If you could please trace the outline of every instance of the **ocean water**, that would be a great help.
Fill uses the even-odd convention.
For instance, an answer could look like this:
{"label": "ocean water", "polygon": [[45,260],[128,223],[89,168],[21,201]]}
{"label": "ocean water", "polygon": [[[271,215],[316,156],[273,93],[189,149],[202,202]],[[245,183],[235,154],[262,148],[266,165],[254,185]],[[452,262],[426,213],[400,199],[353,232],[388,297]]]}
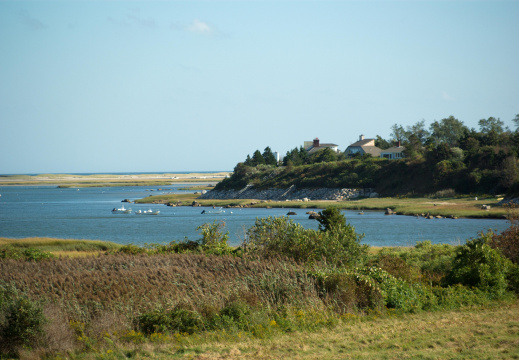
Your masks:
{"label": "ocean water", "polygon": [[[157,188],[143,187],[66,188],[58,188],[54,186],[0,186],[0,237],[18,238],[29,237],[46,237],[103,240],[124,244],[142,245],[156,243],[169,243],[170,241],[187,239],[194,240],[201,238],[200,232],[196,230],[198,226],[218,220],[225,223],[225,228],[229,233],[231,245],[238,245],[243,241],[247,229],[251,227],[257,218],[272,216],[284,216],[291,210],[297,214],[289,217],[306,228],[318,229],[317,221],[308,219],[305,209],[226,209],[220,214],[209,213],[208,208],[198,207],[168,207],[164,205],[149,205],[120,203],[124,199],[134,200],[157,194],[187,192],[178,189],[186,185],[175,184],[168,186],[161,186],[160,192]],[[413,246],[419,241],[429,240],[433,243],[459,244],[470,238],[477,237],[479,232],[491,229],[502,231],[509,226],[507,220],[487,219],[438,219],[430,220],[406,216],[386,216],[380,211],[366,211],[361,215],[355,211],[344,211],[347,221],[354,226],[357,232],[366,234],[361,242],[373,246]],[[160,210],[160,214],[155,216],[134,215],[136,210]],[[121,207],[132,208],[132,214],[112,214],[112,209]]]}

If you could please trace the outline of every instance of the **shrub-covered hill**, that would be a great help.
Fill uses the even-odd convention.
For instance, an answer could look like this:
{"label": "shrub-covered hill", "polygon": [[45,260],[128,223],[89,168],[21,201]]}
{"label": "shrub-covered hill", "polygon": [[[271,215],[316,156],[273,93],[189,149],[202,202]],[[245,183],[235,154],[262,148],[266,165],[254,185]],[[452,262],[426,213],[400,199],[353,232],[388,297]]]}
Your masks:
{"label": "shrub-covered hill", "polygon": [[451,188],[460,194],[479,193],[505,193],[511,191],[511,186],[504,183],[501,173],[497,170],[489,170],[471,169],[455,162],[446,161],[438,163],[425,160],[408,161],[404,160],[391,160],[375,158],[364,158],[288,167],[276,167],[267,165],[252,167],[240,163],[235,167],[233,175],[216,185],[215,190],[235,190],[242,189],[249,184],[258,189],[281,188],[287,188],[294,185],[298,188],[372,188],[377,192],[385,196],[390,196],[402,194],[429,194],[439,190]]}

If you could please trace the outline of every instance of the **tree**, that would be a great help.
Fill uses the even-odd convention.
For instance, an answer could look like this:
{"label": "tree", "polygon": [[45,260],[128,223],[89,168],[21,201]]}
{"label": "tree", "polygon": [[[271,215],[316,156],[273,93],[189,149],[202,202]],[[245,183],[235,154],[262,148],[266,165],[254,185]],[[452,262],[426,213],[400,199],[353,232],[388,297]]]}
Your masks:
{"label": "tree", "polygon": [[402,142],[407,140],[408,136],[407,132],[406,131],[401,125],[395,124],[391,126],[392,133],[390,135],[394,141],[398,141]]}
{"label": "tree", "polygon": [[499,119],[495,119],[494,117],[490,117],[487,119],[483,119],[479,120],[478,125],[479,123],[480,130],[482,133],[487,134],[491,132],[494,132],[498,134],[501,134],[504,130],[503,125],[504,127],[504,122]]}
{"label": "tree", "polygon": [[381,149],[387,149],[391,147],[390,143],[381,137],[382,136],[377,135],[375,141],[375,146]]}
{"label": "tree", "polygon": [[450,118],[445,118],[440,121],[441,122],[435,121],[430,125],[431,136],[433,140],[436,144],[445,143],[451,146],[457,146],[460,140],[468,131],[468,129],[463,123],[452,116],[448,117]]}
{"label": "tree", "polygon": [[326,148],[318,151],[310,157],[310,161],[311,163],[332,162],[337,160],[337,153],[330,149],[330,148]]}
{"label": "tree", "polygon": [[265,160],[263,157],[263,156],[259,150],[257,150],[253,153],[252,162],[253,166],[261,165],[265,164]]}
{"label": "tree", "polygon": [[411,135],[415,135],[418,140],[419,140],[421,144],[424,144],[427,139],[430,135],[430,133],[425,127],[425,120],[420,120],[422,121],[419,121],[415,124],[411,126],[406,128],[406,132],[408,133],[408,142]]}
{"label": "tree", "polygon": [[512,121],[514,122],[514,123],[517,129],[515,130],[518,131],[519,131],[519,115],[518,113]]}
{"label": "tree", "polygon": [[265,164],[270,165],[276,166],[277,164],[277,160],[270,148],[268,145],[264,150],[264,151],[262,155],[264,159],[265,163]]}
{"label": "tree", "polygon": [[332,229],[330,228],[337,227],[346,227],[346,218],[337,207],[329,207],[319,212],[319,216],[317,219],[319,223],[319,231],[328,231]]}

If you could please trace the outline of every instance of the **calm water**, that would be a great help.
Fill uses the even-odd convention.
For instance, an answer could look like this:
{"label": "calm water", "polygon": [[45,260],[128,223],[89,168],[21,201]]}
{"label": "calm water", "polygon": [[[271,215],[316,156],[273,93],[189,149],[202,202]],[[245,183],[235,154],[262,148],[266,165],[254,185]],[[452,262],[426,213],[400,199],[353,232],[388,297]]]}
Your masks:
{"label": "calm water", "polygon": [[[177,190],[184,185],[176,185],[162,186],[162,191],[148,187],[121,187],[62,189],[52,186],[0,186],[0,237],[20,238],[25,237],[46,237],[105,240],[123,244],[167,243],[173,240],[181,240],[186,237],[192,240],[200,238],[200,234],[195,229],[200,225],[217,220],[224,221],[231,238],[231,245],[239,245],[244,237],[245,230],[251,227],[257,217],[278,216],[286,215],[287,211],[294,211],[298,214],[290,217],[305,227],[317,229],[318,223],[314,220],[309,220],[305,209],[228,209],[222,214],[201,214],[201,210],[209,208],[175,207],[168,207],[164,205],[151,205],[124,204],[126,208],[131,207],[133,211],[152,209],[161,211],[157,216],[140,216],[133,214],[112,214],[111,210],[122,205],[121,200],[128,198],[132,200],[164,193],[180,193],[185,191]],[[507,220],[443,219],[428,220],[406,216],[385,216],[383,212],[375,211],[360,215],[355,211],[344,211],[348,222],[354,226],[359,233],[365,233],[364,243],[374,246],[406,246],[413,245],[418,241],[430,240],[434,243],[462,243],[469,238],[476,237],[480,231],[484,231],[491,228],[501,231],[508,227]]]}

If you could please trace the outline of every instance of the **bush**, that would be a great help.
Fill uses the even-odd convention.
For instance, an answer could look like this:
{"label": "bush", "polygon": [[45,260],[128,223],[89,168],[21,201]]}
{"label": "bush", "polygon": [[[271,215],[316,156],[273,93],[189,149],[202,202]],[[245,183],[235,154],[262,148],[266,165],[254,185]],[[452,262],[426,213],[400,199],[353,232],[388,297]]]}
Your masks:
{"label": "bush", "polygon": [[0,285],[0,351],[5,354],[10,354],[17,351],[22,347],[29,347],[40,344],[42,342],[46,320],[43,314],[43,311],[40,305],[21,294],[13,287],[6,285]]}
{"label": "bush", "polygon": [[211,224],[207,223],[197,227],[197,231],[200,230],[202,234],[202,238],[200,242],[202,249],[205,253],[211,254],[215,254],[219,255],[228,254],[232,253],[232,248],[228,245],[229,235],[228,231],[224,233],[223,230],[225,226],[225,222],[217,222],[216,220]]}
{"label": "bush", "polygon": [[150,334],[159,332],[162,333],[168,332],[177,333],[184,333],[193,334],[203,328],[203,321],[202,317],[198,312],[180,304],[179,304],[172,309],[168,310],[161,308],[151,312],[142,314],[138,318],[138,323],[140,327],[145,333]]}
{"label": "bush", "polygon": [[320,261],[336,264],[356,265],[366,260],[368,245],[361,245],[360,241],[363,236],[355,233],[354,227],[350,225],[338,226],[333,226],[327,231],[317,231],[310,229],[306,229],[287,217],[269,217],[256,220],[255,225],[249,229],[243,247],[247,252],[259,254],[268,257],[282,256],[292,258],[297,261],[310,263]]}
{"label": "bush", "polygon": [[9,245],[4,246],[0,247],[0,259],[13,259],[18,260],[41,261],[54,258],[56,257],[52,254],[35,248],[19,248]]}
{"label": "bush", "polygon": [[319,212],[320,216],[316,219],[319,223],[319,230],[323,231],[327,231],[334,227],[339,227],[346,226],[346,219],[339,209],[335,207],[329,207]]}
{"label": "bush", "polygon": [[450,285],[461,284],[466,286],[473,287],[492,293],[497,297],[503,296],[508,287],[507,276],[511,268],[511,262],[505,258],[495,249],[491,248],[488,243],[494,234],[490,231],[485,234],[481,234],[480,238],[468,240],[467,243],[459,248],[453,262],[451,270],[444,281],[445,285]]}
{"label": "bush", "polygon": [[489,243],[491,247],[495,248],[500,250],[503,255],[509,259],[515,264],[519,264],[519,214],[517,213],[517,209],[514,205],[510,205],[508,211],[508,218],[510,222],[510,226],[500,234],[494,234],[491,239]]}
{"label": "bush", "polygon": [[118,249],[118,252],[121,253],[125,254],[134,255],[142,254],[146,253],[146,249],[133,244],[127,244],[129,245],[125,245]]}

